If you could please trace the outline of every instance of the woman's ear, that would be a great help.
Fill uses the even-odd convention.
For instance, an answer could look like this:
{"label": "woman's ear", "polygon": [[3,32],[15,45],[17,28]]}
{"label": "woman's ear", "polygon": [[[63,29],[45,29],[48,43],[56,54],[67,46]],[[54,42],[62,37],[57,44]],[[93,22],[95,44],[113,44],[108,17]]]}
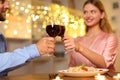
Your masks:
{"label": "woman's ear", "polygon": [[103,12],[102,11],[101,18],[102,20],[105,16],[105,13]]}

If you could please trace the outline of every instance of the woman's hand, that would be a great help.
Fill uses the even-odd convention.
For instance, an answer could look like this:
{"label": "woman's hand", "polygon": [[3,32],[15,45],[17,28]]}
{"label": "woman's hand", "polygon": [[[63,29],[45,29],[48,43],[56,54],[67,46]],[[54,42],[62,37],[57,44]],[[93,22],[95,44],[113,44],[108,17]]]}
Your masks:
{"label": "woman's hand", "polygon": [[67,36],[64,36],[62,39],[63,44],[64,43],[65,50],[72,50],[73,49],[79,52],[81,52],[82,48],[81,49],[82,46],[78,41],[77,39]]}
{"label": "woman's hand", "polygon": [[63,45],[64,43],[65,50],[68,50],[75,49],[75,39],[71,37],[67,36],[64,36],[62,39]]}

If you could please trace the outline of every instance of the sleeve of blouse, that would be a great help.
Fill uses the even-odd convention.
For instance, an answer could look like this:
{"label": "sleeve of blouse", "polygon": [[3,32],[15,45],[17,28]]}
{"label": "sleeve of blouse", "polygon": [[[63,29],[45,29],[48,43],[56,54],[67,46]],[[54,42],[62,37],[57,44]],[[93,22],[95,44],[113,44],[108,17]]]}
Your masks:
{"label": "sleeve of blouse", "polygon": [[105,62],[107,66],[107,68],[111,65],[113,65],[115,61],[118,49],[118,39],[116,35],[112,34],[110,34],[108,38],[106,44],[107,42],[106,47],[103,54],[105,61]]}

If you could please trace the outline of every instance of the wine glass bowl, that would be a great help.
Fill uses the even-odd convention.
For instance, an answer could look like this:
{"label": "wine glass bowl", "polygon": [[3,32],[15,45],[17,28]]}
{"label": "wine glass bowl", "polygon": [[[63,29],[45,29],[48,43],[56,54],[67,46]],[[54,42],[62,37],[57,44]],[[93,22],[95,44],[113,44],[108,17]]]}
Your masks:
{"label": "wine glass bowl", "polygon": [[59,25],[60,31],[58,35],[58,36],[63,37],[64,37],[65,30],[65,26],[61,25]]}
{"label": "wine glass bowl", "polygon": [[46,28],[46,32],[47,32],[49,36],[54,37],[58,36],[63,37],[65,32],[65,26],[53,24],[54,25],[47,25]]}

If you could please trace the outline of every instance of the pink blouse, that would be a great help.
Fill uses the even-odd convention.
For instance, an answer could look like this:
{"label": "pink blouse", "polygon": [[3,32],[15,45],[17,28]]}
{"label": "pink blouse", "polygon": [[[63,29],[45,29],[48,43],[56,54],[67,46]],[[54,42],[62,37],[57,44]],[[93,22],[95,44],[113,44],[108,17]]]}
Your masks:
{"label": "pink blouse", "polygon": [[[76,38],[79,42],[81,44],[93,51],[98,54],[103,55],[104,59],[108,69],[114,69],[114,63],[116,58],[118,45],[118,40],[116,35],[112,33],[109,34],[101,31],[96,37],[92,43],[90,43],[92,44],[88,46],[86,43],[88,35],[87,37],[87,35],[83,37],[80,37]],[[83,63],[84,63],[88,66],[98,67],[90,61],[85,57],[79,53],[75,51],[73,51],[72,53],[71,51],[70,58],[70,66],[74,66],[79,65]]]}

